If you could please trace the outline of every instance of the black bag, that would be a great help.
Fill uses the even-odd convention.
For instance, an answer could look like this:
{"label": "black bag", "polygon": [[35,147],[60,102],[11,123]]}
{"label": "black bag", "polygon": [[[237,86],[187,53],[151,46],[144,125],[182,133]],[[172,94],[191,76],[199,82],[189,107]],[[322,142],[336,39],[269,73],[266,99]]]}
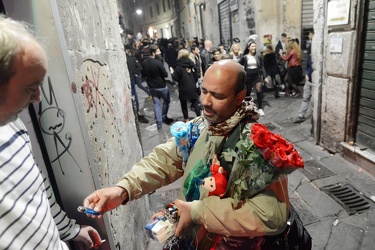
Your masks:
{"label": "black bag", "polygon": [[287,222],[287,226],[283,233],[273,236],[264,236],[265,241],[263,247],[262,245],[262,250],[292,250],[296,249],[301,250],[312,250],[312,239],[310,235],[304,226],[299,216],[291,204],[290,206],[290,211],[289,218]]}
{"label": "black bag", "polygon": [[302,66],[299,66],[297,78],[297,83],[300,83],[305,80],[305,75],[303,71]]}
{"label": "black bag", "polygon": [[280,60],[278,64],[278,70],[280,77],[283,77],[281,78],[285,77],[285,76],[287,73],[287,68],[285,66],[285,61],[281,60]]}

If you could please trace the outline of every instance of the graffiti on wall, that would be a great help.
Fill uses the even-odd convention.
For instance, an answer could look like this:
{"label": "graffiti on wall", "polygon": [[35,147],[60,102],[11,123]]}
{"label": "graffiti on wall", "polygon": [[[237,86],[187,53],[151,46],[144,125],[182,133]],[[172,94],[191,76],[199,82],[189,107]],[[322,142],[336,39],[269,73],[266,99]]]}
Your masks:
{"label": "graffiti on wall", "polygon": [[251,1],[245,1],[243,2],[245,13],[245,17],[247,29],[249,30],[249,35],[255,34],[256,33],[255,24],[255,15],[253,7],[252,9],[252,5]]}
{"label": "graffiti on wall", "polygon": [[63,132],[65,124],[65,120],[66,114],[64,110],[59,107],[54,90],[52,84],[51,78],[48,75],[48,91],[46,91],[44,84],[41,89],[42,89],[43,99],[48,104],[44,107],[40,101],[39,108],[39,123],[41,130],[44,135],[51,136],[53,137],[54,147],[56,153],[55,157],[51,157],[51,163],[58,162],[61,171],[63,175],[66,175],[62,167],[60,160],[64,155],[68,154],[75,163],[81,173],[83,171],[72,154],[69,149],[72,143],[72,136],[70,132]]}
{"label": "graffiti on wall", "polygon": [[106,113],[113,113],[111,105],[108,101],[106,97],[104,96],[104,92],[107,88],[106,80],[108,76],[101,72],[101,67],[97,66],[103,66],[99,64],[91,61],[85,61],[82,66],[85,71],[82,76],[82,83],[81,92],[84,96],[87,102],[87,107],[86,112],[89,113],[93,110],[96,118],[100,117],[106,120]]}

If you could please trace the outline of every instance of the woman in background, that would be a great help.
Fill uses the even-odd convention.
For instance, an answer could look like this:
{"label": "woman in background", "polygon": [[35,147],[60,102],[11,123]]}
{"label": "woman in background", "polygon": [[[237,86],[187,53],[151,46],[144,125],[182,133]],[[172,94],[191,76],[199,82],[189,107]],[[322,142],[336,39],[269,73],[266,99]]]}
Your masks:
{"label": "woman in background", "polygon": [[[250,96],[253,86],[255,89],[257,100],[258,111],[261,117],[266,115],[262,109],[263,91],[263,86],[262,77],[265,77],[265,72],[263,64],[263,59],[261,54],[256,51],[256,45],[255,41],[251,40],[247,43],[247,47],[244,52],[244,56],[242,58],[240,62],[244,66],[246,73],[246,96]],[[268,84],[268,80],[266,77],[265,80]]]}
{"label": "woman in background", "polygon": [[275,92],[274,94],[275,98],[279,98],[279,92],[278,88],[279,86],[276,80],[276,75],[278,75],[278,67],[276,59],[276,55],[273,49],[273,46],[271,45],[267,45],[266,49],[263,53],[263,61],[266,74],[266,75],[271,77],[271,79]]}
{"label": "woman in background", "polygon": [[240,46],[241,45],[237,43],[233,43],[230,49],[229,55],[232,57],[230,58],[239,62],[243,56],[243,52]]}
{"label": "woman in background", "polygon": [[297,86],[299,82],[300,76],[302,72],[301,61],[302,57],[302,53],[300,48],[298,44],[293,40],[288,40],[287,48],[287,52],[285,56],[280,52],[279,51],[280,57],[281,59],[288,62],[288,76],[286,89],[285,96],[289,95],[289,92],[291,89],[295,91],[293,96],[296,97],[300,95],[300,91]]}
{"label": "woman in background", "polygon": [[173,78],[178,84],[179,97],[182,111],[185,122],[189,122],[187,101],[190,100],[191,104],[195,111],[197,117],[200,115],[200,110],[198,104],[198,97],[196,87],[196,83],[194,75],[194,69],[195,65],[189,58],[189,51],[186,49],[181,49],[178,53],[177,60],[175,65],[175,69],[172,73]]}

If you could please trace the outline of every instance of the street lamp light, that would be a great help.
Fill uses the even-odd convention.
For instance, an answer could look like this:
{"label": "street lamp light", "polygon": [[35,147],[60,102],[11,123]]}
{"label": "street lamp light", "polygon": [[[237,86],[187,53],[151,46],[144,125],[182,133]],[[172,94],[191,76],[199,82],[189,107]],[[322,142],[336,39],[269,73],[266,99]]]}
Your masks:
{"label": "street lamp light", "polygon": [[141,14],[144,12],[140,9],[136,9],[135,13],[137,14],[136,17],[138,29],[137,38],[137,40],[141,40],[142,38],[142,33],[141,35],[142,30],[141,32],[142,28],[141,30],[140,19],[139,21]]}

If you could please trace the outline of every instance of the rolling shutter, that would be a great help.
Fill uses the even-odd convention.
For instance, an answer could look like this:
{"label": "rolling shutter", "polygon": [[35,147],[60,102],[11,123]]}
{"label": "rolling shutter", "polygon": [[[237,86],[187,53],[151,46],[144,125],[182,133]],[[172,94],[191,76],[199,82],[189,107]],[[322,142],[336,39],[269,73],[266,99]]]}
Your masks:
{"label": "rolling shutter", "polygon": [[226,48],[230,46],[231,44],[231,33],[230,14],[229,1],[228,0],[221,2],[219,5],[219,13],[220,33],[220,43],[224,44]]}
{"label": "rolling shutter", "polygon": [[357,126],[356,143],[371,150],[375,151],[375,0],[370,0],[367,2],[368,6],[367,11],[365,14],[367,17],[365,23],[364,31],[365,35],[363,60],[360,75],[361,75],[360,86],[359,106]]}
{"label": "rolling shutter", "polygon": [[308,56],[308,47],[311,46],[308,41],[308,37],[309,31],[313,29],[313,14],[314,16],[313,0],[303,0],[302,3],[302,24],[301,37],[300,46],[303,53],[302,64],[303,69],[307,68],[306,67]]}

